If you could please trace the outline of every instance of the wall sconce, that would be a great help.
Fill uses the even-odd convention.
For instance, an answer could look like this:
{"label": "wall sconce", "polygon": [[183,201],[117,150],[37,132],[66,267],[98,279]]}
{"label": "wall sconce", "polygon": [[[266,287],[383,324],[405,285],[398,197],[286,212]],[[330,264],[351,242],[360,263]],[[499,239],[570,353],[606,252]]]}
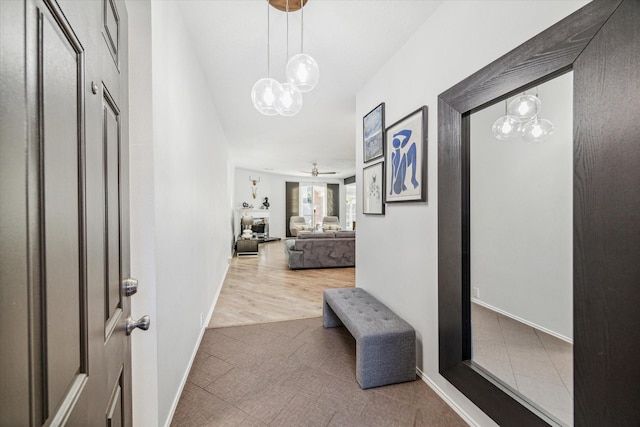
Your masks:
{"label": "wall sconce", "polygon": [[260,178],[254,179],[250,176],[249,180],[252,184],[251,188],[253,199],[256,199],[257,195],[257,183],[260,182]]}

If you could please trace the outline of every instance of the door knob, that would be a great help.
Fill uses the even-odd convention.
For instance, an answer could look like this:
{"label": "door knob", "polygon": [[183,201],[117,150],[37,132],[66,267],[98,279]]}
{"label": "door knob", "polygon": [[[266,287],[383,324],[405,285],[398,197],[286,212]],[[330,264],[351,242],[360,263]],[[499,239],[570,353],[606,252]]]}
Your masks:
{"label": "door knob", "polygon": [[124,295],[128,297],[133,295],[137,293],[138,287],[138,283],[137,279],[129,278],[124,280],[122,286],[124,294]]}
{"label": "door knob", "polygon": [[143,330],[148,330],[150,323],[150,319],[149,315],[145,315],[136,321],[134,321],[130,316],[126,321],[126,325],[125,327],[126,331],[126,335],[130,335],[135,328],[139,328]]}

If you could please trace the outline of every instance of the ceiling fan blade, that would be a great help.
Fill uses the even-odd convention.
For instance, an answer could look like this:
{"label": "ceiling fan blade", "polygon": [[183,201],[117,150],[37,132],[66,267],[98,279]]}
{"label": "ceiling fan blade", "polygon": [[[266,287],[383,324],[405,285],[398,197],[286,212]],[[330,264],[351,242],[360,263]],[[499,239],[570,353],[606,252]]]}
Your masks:
{"label": "ceiling fan blade", "polygon": [[330,172],[318,172],[318,174],[328,175],[332,174],[336,174],[338,172],[332,171]]}

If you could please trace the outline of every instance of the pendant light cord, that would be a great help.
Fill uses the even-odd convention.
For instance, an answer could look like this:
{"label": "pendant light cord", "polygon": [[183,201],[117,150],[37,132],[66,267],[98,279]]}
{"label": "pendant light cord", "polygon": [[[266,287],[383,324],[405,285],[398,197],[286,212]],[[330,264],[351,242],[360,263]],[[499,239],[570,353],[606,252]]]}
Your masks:
{"label": "pendant light cord", "polygon": [[301,10],[301,53],[304,53],[303,43],[304,27],[304,6],[305,0],[300,0]]}
{"label": "pendant light cord", "polygon": [[270,77],[270,18],[270,14],[269,7],[270,5],[269,0],[266,0],[267,6],[267,36],[267,76]]}
{"label": "pendant light cord", "polygon": [[289,58],[289,0],[286,0],[286,53],[285,64],[286,64]]}

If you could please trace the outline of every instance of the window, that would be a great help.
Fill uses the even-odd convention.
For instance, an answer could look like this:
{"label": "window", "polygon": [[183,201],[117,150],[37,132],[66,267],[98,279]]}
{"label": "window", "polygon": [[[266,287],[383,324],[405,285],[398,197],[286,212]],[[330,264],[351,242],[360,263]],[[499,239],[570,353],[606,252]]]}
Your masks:
{"label": "window", "polygon": [[356,183],[345,185],[346,197],[346,230],[352,230],[355,228],[356,214]]}
{"label": "window", "polygon": [[327,188],[326,184],[312,183],[300,183],[299,215],[304,217],[307,223],[314,226],[314,229],[321,229],[323,217],[326,215],[327,209],[327,200],[326,196],[327,192]]}

